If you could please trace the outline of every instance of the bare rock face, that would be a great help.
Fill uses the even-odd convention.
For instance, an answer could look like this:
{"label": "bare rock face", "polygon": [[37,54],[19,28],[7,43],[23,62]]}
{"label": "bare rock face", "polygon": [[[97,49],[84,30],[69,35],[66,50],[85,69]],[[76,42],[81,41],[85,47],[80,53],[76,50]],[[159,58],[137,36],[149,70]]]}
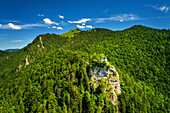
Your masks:
{"label": "bare rock face", "polygon": [[40,43],[43,44],[42,39],[42,37],[39,37]]}
{"label": "bare rock face", "polygon": [[40,43],[38,42],[37,41],[37,46],[40,51],[41,51],[41,47],[44,49],[42,38],[40,35],[39,39]]}
{"label": "bare rock face", "polygon": [[26,62],[25,66],[29,65],[28,57],[27,59],[26,57]]}
{"label": "bare rock face", "polygon": [[[102,67],[98,67],[96,66],[92,68],[93,69],[89,71],[89,75],[93,85],[94,89],[97,88],[98,84],[99,85],[101,81],[101,79],[105,80],[106,86],[107,86],[105,90],[106,93],[108,95],[107,98],[111,100],[114,105],[118,104],[116,103],[117,101],[117,97],[116,93],[119,94],[121,94],[121,90],[120,85],[119,75],[115,69],[114,66],[112,66],[108,69],[106,69],[106,66]],[[108,89],[109,91],[110,92],[106,92]]]}
{"label": "bare rock face", "polygon": [[40,46],[38,43],[37,45],[38,49]]}
{"label": "bare rock face", "polygon": [[19,72],[21,70],[22,66],[23,65],[19,65],[18,69],[19,67]]}
{"label": "bare rock face", "polygon": [[42,46],[42,48],[44,48],[42,40],[42,37],[39,37],[40,42]]}

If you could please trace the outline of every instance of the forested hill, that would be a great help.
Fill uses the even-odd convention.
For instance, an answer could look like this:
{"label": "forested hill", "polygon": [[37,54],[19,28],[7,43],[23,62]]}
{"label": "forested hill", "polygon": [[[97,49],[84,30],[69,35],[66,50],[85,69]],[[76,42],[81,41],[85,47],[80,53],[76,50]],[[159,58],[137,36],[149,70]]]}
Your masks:
{"label": "forested hill", "polygon": [[[107,29],[99,28],[86,31],[80,31],[70,37],[69,35],[63,36],[52,34],[46,34],[37,36],[33,41],[25,47],[15,52],[9,53],[0,51],[0,112],[14,112],[18,113],[31,112],[58,112],[65,113],[67,112],[72,113],[81,112],[85,113],[92,112],[90,113],[99,112],[114,112],[118,111],[122,113],[127,112],[131,113],[136,112],[160,113],[161,112],[168,113],[170,109],[169,105],[170,85],[170,30],[165,30],[155,29],[139,25],[135,25],[130,28],[120,31],[112,31]],[[95,89],[92,94],[90,81],[88,78],[89,69],[93,68],[93,66],[102,64],[100,58],[104,56],[106,54],[109,63],[115,67],[119,74],[121,89],[121,95],[118,95],[118,104],[114,106],[112,103],[107,97],[104,91],[106,84],[101,82],[99,86]]]}

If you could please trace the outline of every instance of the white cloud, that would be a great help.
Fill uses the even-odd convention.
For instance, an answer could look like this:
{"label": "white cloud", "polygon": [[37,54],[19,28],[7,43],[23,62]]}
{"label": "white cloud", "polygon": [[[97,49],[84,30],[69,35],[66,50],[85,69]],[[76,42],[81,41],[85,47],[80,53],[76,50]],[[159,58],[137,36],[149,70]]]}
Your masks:
{"label": "white cloud", "polygon": [[26,24],[22,25],[18,25],[23,29],[28,29],[34,27],[47,27],[47,25],[43,24]]}
{"label": "white cloud", "polygon": [[67,21],[70,23],[86,23],[87,21],[91,21],[91,19],[87,18],[89,19],[82,19],[78,21]]}
{"label": "white cloud", "polygon": [[84,29],[86,27],[84,26],[77,25],[78,28]]}
{"label": "white cloud", "polygon": [[164,6],[159,7],[152,5],[147,5],[157,10],[164,11],[165,11],[166,14],[168,12],[170,7]]}
{"label": "white cloud", "polygon": [[165,11],[167,13],[169,9],[169,7],[164,6],[159,8],[161,11]]}
{"label": "white cloud", "polygon": [[51,27],[54,28],[58,28],[55,26]]}
{"label": "white cloud", "polygon": [[94,28],[90,25],[86,25],[86,28],[92,28],[90,29]]}
{"label": "white cloud", "polygon": [[139,20],[141,19],[137,16],[133,14],[123,14],[121,15],[117,15],[107,18],[98,18],[94,19],[96,23],[101,23],[107,21],[120,21],[121,22],[126,21]]}
{"label": "white cloud", "polygon": [[121,19],[120,22],[123,22],[125,20]]}
{"label": "white cloud", "polygon": [[52,28],[62,30],[64,29],[61,27],[60,27],[53,26]]}
{"label": "white cloud", "polygon": [[1,23],[0,29],[11,29],[8,24],[6,25],[2,25]]}
{"label": "white cloud", "polygon": [[59,18],[64,19],[64,16],[59,15]]}
{"label": "white cloud", "polygon": [[15,25],[11,23],[10,23],[6,25],[1,25],[0,29],[12,29],[10,28],[18,30],[19,29],[29,29],[35,27],[46,27],[49,25],[43,24],[29,24],[19,25]]}
{"label": "white cloud", "polygon": [[14,40],[12,41],[8,41],[11,42],[24,42],[24,40]]}
{"label": "white cloud", "polygon": [[56,29],[63,30],[63,28],[61,27],[56,27],[58,28]]}
{"label": "white cloud", "polygon": [[22,28],[21,27],[17,25],[15,25],[11,23],[8,24],[8,25],[10,28],[18,30]]}
{"label": "white cloud", "polygon": [[45,15],[41,14],[36,15],[39,16],[43,17]]}
{"label": "white cloud", "polygon": [[86,25],[85,27],[85,23],[84,25],[80,26],[82,25],[76,25],[77,27],[82,29],[87,28],[92,28],[90,29],[94,28],[90,25]]}
{"label": "white cloud", "polygon": [[82,23],[82,25],[85,25],[85,23]]}
{"label": "white cloud", "polygon": [[2,25],[3,24],[0,24],[0,28]]}
{"label": "white cloud", "polygon": [[58,25],[58,23],[54,22],[47,18],[46,17],[43,21],[47,24],[54,24]]}

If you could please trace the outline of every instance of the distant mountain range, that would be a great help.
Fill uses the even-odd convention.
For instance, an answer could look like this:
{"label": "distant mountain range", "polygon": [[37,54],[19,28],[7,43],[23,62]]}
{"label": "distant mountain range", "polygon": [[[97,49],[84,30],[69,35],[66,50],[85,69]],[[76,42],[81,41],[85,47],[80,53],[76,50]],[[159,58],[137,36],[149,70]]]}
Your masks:
{"label": "distant mountain range", "polygon": [[2,50],[6,52],[12,52],[20,50],[18,49],[5,49],[7,50]]}

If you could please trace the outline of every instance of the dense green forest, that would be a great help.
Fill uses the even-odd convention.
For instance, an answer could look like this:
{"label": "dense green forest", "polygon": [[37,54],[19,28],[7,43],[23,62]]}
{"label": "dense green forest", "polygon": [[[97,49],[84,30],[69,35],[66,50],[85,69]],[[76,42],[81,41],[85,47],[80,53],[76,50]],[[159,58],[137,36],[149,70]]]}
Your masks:
{"label": "dense green forest", "polygon": [[[50,34],[40,35],[35,38],[33,42],[29,44],[25,47],[17,51],[9,53],[0,51],[0,112],[5,113],[43,112],[48,113],[58,112],[65,113],[75,113],[79,112],[88,113],[110,113],[119,112],[123,113],[127,112],[130,113],[134,112],[139,113],[166,113],[170,112],[170,106],[169,108],[170,98],[169,99],[170,91],[170,34],[170,30],[165,30],[155,29],[138,25],[132,27],[121,31],[113,31],[106,29],[98,28],[86,31],[75,32],[73,37],[69,37],[69,33],[62,36],[54,34]],[[119,74],[122,95],[118,95],[118,104],[114,106],[109,99],[107,99],[105,90],[106,84],[102,82],[92,94],[90,84],[90,80],[88,76],[89,69],[96,65],[100,65],[101,63],[100,59],[105,53],[109,63],[115,67]],[[26,58],[30,64],[26,66]]]}

